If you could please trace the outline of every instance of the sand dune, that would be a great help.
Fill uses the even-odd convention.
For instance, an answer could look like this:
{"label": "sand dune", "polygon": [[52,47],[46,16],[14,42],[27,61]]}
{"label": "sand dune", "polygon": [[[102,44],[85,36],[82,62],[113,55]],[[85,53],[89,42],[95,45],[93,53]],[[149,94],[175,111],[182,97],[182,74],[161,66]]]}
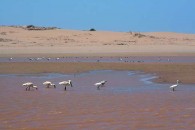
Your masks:
{"label": "sand dune", "polygon": [[10,54],[63,54],[84,54],[88,55],[91,54],[96,55],[100,55],[104,54],[106,55],[113,54],[117,55],[124,54],[132,54],[137,55],[141,54],[162,55],[178,55],[195,54],[195,34],[184,34],[165,32],[135,33],[137,32],[117,32],[95,31],[87,31],[65,30],[60,29],[48,30],[27,30],[20,28],[0,26],[0,55],[3,56]]}

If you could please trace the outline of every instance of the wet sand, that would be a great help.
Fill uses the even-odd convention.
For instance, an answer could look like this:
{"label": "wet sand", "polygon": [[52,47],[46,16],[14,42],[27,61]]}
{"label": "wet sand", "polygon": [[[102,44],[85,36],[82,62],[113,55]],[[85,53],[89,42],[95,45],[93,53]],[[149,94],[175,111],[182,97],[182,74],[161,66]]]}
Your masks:
{"label": "wet sand", "polygon": [[[146,80],[148,79],[152,79],[155,75],[140,73],[142,72],[116,71],[109,71],[96,71],[85,73],[81,73],[76,75],[72,74],[68,75],[60,74],[35,74],[31,75],[27,74],[21,75],[1,75],[0,78],[1,85],[0,98],[0,123],[0,129],[81,129],[137,129],[143,129],[148,130],[155,129],[162,130],[164,129],[191,130],[195,129],[195,120],[194,116],[195,112],[195,93],[194,95],[195,90],[194,86],[182,84],[174,93],[169,90],[169,84],[156,84]],[[47,89],[42,84],[43,81],[49,80],[57,84],[59,81],[72,79],[74,87],[68,87],[66,93],[61,86],[57,85],[57,89],[51,88]],[[25,81],[32,81],[35,85],[39,86],[39,91],[25,91],[25,88],[20,85]],[[92,84],[103,79],[108,81],[105,87],[103,87],[99,90]]]}
{"label": "wet sand", "polygon": [[64,73],[75,74],[89,71],[94,70],[125,70],[142,71],[148,73],[152,73],[157,74],[158,78],[155,81],[163,83],[174,83],[178,79],[182,81],[184,83],[189,83],[194,84],[195,82],[195,67],[194,63],[125,63],[127,62],[119,63],[104,63],[100,62],[98,63],[78,62],[69,62],[65,63],[59,62],[10,62],[12,63],[6,62],[1,62],[0,65],[0,73],[3,74],[28,74],[49,73]]}

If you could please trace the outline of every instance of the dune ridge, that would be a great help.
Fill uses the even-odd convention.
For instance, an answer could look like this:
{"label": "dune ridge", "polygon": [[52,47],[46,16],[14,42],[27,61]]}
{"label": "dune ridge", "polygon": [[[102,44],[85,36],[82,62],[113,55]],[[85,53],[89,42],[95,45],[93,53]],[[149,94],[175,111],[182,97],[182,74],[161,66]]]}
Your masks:
{"label": "dune ridge", "polygon": [[39,54],[75,54],[83,54],[88,55],[92,54],[97,56],[102,54],[109,55],[114,54],[118,55],[123,54],[132,55],[149,54],[154,53],[154,55],[171,55],[191,55],[195,54],[195,34],[186,34],[166,32],[147,32],[143,33],[131,32],[119,32],[97,31],[89,31],[67,30],[60,29],[46,30],[28,30],[21,28],[2,26],[0,26],[0,55],[3,56],[10,54],[12,55],[23,54],[30,54],[34,55]]}

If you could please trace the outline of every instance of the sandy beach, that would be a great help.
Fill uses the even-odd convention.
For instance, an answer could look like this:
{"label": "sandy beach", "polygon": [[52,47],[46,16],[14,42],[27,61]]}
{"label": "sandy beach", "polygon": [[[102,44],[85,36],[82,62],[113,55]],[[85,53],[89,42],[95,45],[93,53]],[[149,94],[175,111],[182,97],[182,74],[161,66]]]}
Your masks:
{"label": "sandy beach", "polygon": [[[106,57],[111,56],[113,57],[128,56],[195,56],[195,34],[185,34],[165,32],[152,32],[148,33],[128,32],[117,32],[95,31],[88,31],[66,30],[61,29],[45,30],[28,30],[23,27],[12,27],[0,26],[0,57],[27,57],[25,58],[32,57],[80,57],[85,56],[89,57],[100,56]],[[4,63],[0,64],[1,69],[1,73],[33,73],[52,72],[75,73],[75,71],[82,72],[99,69],[103,69],[140,70],[146,72],[156,73],[160,75],[158,81],[163,82],[173,82],[177,79],[181,80],[185,83],[194,83],[194,75],[193,73],[194,69],[193,64],[157,64],[153,63],[149,64],[116,64],[110,63],[104,64],[84,63],[86,64],[78,63],[47,63],[47,66],[51,66],[48,70],[44,70],[44,63],[9,63],[11,64]],[[67,66],[65,67],[60,67],[56,68],[55,66]],[[27,65],[30,69],[25,69]],[[177,74],[175,77],[175,72]]]}
{"label": "sandy beach", "polygon": [[[164,130],[164,129],[191,130],[195,129],[194,115],[195,113],[194,98],[195,64],[194,60],[195,52],[195,34],[184,34],[165,32],[150,32],[146,33],[130,32],[83,31],[58,29],[46,30],[28,30],[23,27],[11,27],[1,26],[0,29],[0,96],[0,129],[25,129],[29,130],[42,129],[60,129],[95,129],[99,130],[114,129],[134,129],[138,130],[142,129],[149,130],[153,129]],[[25,91],[25,87],[20,86],[25,82],[31,81],[38,86],[38,90]],[[66,92],[58,83],[61,81],[71,79],[75,87],[68,87]],[[94,85],[94,83],[102,80],[108,80],[107,84],[98,91]],[[58,88],[45,88],[42,83],[47,80],[50,80],[56,84]],[[176,82],[177,78],[182,82],[174,93],[170,90],[169,86]],[[105,61],[101,62],[102,58]]]}
{"label": "sandy beach", "polygon": [[25,55],[44,56],[81,56],[118,56],[141,55],[161,55],[195,55],[195,34],[184,34],[164,32],[143,33],[133,32],[117,32],[95,31],[88,31],[66,30],[61,29],[47,30],[27,30],[20,27],[8,27],[0,26],[0,57],[19,56]]}

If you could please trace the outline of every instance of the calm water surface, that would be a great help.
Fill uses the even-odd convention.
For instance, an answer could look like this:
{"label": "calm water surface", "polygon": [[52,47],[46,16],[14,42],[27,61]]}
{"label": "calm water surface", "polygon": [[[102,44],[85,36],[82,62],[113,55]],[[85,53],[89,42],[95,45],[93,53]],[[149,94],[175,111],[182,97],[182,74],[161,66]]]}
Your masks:
{"label": "calm water surface", "polygon": [[[106,71],[94,71],[73,75],[57,74],[53,73],[45,74],[34,74],[16,75],[12,74],[6,75],[0,75],[1,90],[0,93],[0,129],[62,129],[128,129],[149,130],[164,129],[191,130],[195,129],[195,85],[191,85],[181,84],[173,93],[169,88],[170,84],[158,84],[151,81],[157,75],[149,74],[145,74],[141,72],[104,70]],[[30,81],[39,87],[38,91],[34,90],[29,91],[25,91],[25,88],[21,86],[24,82],[28,82]],[[73,87],[67,87],[67,91],[65,91],[63,86],[58,85],[58,82],[62,81],[71,79],[73,83]],[[51,88],[45,88],[42,83],[47,80],[51,81],[57,85],[57,89]],[[93,84],[102,80],[108,80],[107,84],[99,90]]]}

